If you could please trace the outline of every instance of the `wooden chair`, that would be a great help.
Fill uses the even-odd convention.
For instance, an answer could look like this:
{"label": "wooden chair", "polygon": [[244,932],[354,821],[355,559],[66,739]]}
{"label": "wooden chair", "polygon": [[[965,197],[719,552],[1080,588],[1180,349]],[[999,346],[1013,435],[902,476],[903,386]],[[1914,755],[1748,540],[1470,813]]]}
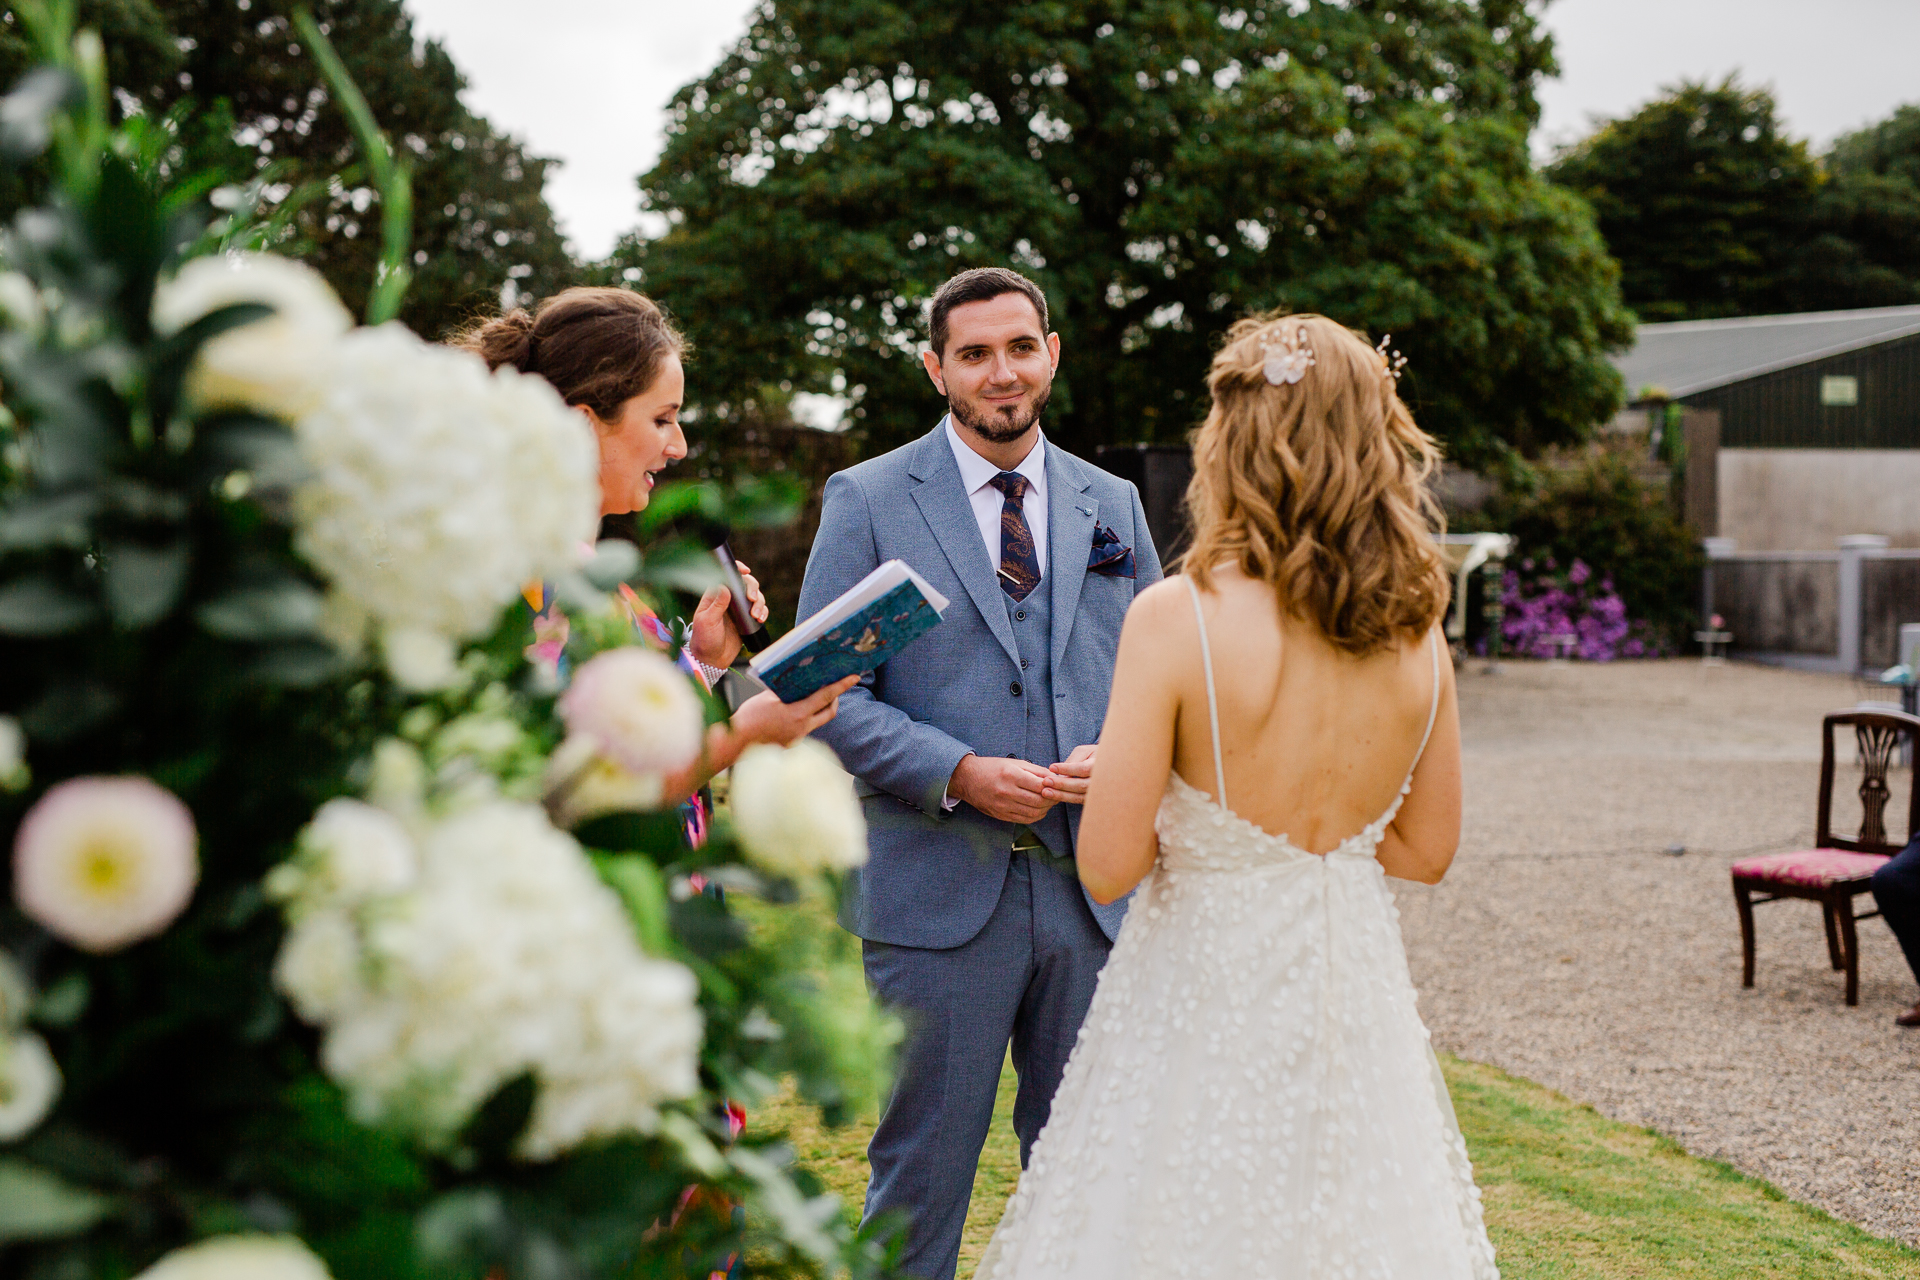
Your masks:
{"label": "wooden chair", "polygon": [[[1821,903],[1831,966],[1846,973],[1845,999],[1849,1006],[1858,1004],[1858,951],[1855,921],[1877,917],[1878,911],[1855,915],[1852,899],[1870,891],[1871,875],[1904,847],[1888,841],[1883,818],[1892,794],[1886,777],[1900,745],[1920,741],[1920,719],[1898,711],[1851,711],[1831,713],[1824,718],[1822,766],[1815,849],[1745,858],[1732,864],[1732,886],[1740,918],[1743,952],[1743,987],[1753,987],[1755,966],[1754,905],[1790,897]],[[1858,790],[1864,812],[1861,827],[1854,837],[1837,836],[1831,829],[1833,788],[1836,774],[1835,729],[1844,725],[1854,730],[1864,776]],[[1908,837],[1920,831],[1920,770],[1916,770],[1908,807]]]}

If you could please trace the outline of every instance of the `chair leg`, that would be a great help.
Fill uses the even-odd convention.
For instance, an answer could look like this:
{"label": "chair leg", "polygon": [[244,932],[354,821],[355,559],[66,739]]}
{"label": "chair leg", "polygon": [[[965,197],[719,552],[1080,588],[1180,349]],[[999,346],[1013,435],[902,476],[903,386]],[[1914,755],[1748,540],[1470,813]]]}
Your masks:
{"label": "chair leg", "polygon": [[1823,901],[1823,916],[1831,966],[1835,972],[1844,969],[1844,957],[1837,930],[1838,907],[1830,900]]}
{"label": "chair leg", "polygon": [[1755,943],[1753,909],[1749,886],[1735,879],[1733,887],[1741,927],[1743,968],[1743,987],[1750,988],[1754,986],[1755,970]]}
{"label": "chair leg", "polygon": [[1833,909],[1839,922],[1845,956],[1846,988],[1846,1005],[1858,1006],[1858,966],[1859,956],[1855,923],[1850,900],[1844,904],[1835,903]]}

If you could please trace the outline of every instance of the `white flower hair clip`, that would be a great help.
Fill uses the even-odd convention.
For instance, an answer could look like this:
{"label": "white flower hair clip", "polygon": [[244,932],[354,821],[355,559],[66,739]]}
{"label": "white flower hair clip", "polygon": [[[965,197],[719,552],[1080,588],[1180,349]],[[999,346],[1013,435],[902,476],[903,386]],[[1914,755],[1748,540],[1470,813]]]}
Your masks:
{"label": "white flower hair clip", "polygon": [[1399,350],[1390,348],[1391,334],[1387,333],[1374,350],[1383,360],[1383,376],[1389,377],[1397,383],[1409,361]]}
{"label": "white flower hair clip", "polygon": [[1262,343],[1264,358],[1263,373],[1270,385],[1295,384],[1303,378],[1308,368],[1316,363],[1315,355],[1304,342],[1304,326],[1297,326],[1282,334],[1277,342]]}

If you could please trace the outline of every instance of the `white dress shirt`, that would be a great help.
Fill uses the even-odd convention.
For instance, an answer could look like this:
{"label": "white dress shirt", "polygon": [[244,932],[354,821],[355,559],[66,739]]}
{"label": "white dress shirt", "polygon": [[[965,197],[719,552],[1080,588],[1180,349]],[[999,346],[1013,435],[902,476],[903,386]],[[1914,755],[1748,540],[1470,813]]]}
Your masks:
{"label": "white dress shirt", "polygon": [[[1001,517],[1006,496],[991,483],[1001,470],[972,449],[958,433],[949,415],[944,421],[947,438],[953,452],[991,564],[997,574],[1001,561],[1002,539]],[[1037,435],[1033,448],[1013,470],[1029,480],[1021,508],[1033,538],[1039,569],[1044,581],[1047,564],[1047,506],[1044,435]],[[942,810],[951,810],[959,802],[950,795],[942,795]]]}
{"label": "white dress shirt", "polygon": [[[1002,550],[1001,518],[1006,496],[992,482],[1001,469],[980,455],[959,435],[949,415],[943,423],[992,566],[998,572]],[[1044,580],[1047,568],[1048,507],[1047,502],[1044,435],[1037,433],[1035,443],[1024,459],[1012,470],[1029,481],[1022,503],[1023,514],[1033,538],[1040,574]]]}

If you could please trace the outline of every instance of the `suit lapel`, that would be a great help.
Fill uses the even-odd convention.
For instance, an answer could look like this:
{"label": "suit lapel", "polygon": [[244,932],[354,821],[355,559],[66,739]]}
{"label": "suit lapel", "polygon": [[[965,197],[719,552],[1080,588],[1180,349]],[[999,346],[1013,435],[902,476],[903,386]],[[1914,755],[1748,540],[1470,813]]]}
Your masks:
{"label": "suit lapel", "polygon": [[1049,516],[1048,577],[1051,581],[1051,659],[1056,681],[1061,671],[1090,557],[1093,533],[1098,523],[1098,503],[1087,493],[1091,482],[1080,462],[1050,443],[1046,453]]}
{"label": "suit lapel", "polygon": [[1018,648],[995,567],[991,564],[942,423],[919,443],[908,473],[920,482],[909,491],[940,547],[991,631],[1017,666],[1019,659]]}

